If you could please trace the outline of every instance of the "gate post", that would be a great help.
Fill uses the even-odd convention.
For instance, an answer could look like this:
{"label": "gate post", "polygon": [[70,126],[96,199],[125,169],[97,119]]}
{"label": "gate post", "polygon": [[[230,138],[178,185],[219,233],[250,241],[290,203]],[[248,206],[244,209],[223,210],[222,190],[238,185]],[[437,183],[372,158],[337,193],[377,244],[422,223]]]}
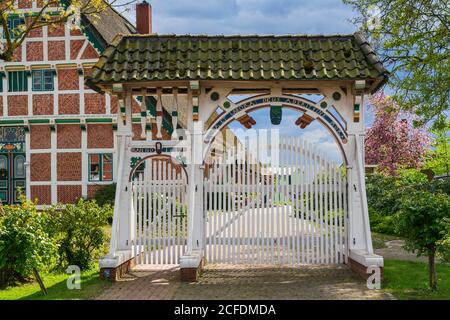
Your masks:
{"label": "gate post", "polygon": [[[190,144],[191,154],[188,173],[189,177],[188,194],[188,219],[187,242],[187,250],[180,259],[181,281],[196,281],[199,273],[202,269],[204,264],[204,223],[203,200],[203,173],[202,169],[203,139],[203,121],[192,121],[192,114],[190,114],[188,127],[191,138]],[[190,92],[188,100],[192,103],[191,90]],[[190,105],[191,112],[193,108]]]}
{"label": "gate post", "polygon": [[[367,278],[371,275],[367,273],[369,267],[383,267],[383,258],[373,253],[369,216],[365,182],[365,178],[364,135],[364,117],[358,122],[349,121],[348,136],[348,142],[346,146],[346,152],[348,160],[347,172],[348,178],[348,234],[347,238],[348,254],[346,261],[352,270],[362,277]],[[356,98],[361,109],[360,113],[364,114],[362,96],[357,96]]]}
{"label": "gate post", "polygon": [[130,165],[129,145],[132,139],[132,125],[131,127],[132,111],[131,107],[132,101],[132,97],[131,92],[127,92],[124,97],[125,107],[125,117],[122,119],[120,108],[118,108],[118,118],[117,143],[116,150],[118,150],[116,180],[115,202],[109,254],[99,260],[100,270],[100,276],[103,278],[108,278],[116,281],[121,275],[129,270],[133,258],[134,258],[132,250],[134,233],[133,225],[134,217],[132,214],[131,201],[131,193],[129,181]]}

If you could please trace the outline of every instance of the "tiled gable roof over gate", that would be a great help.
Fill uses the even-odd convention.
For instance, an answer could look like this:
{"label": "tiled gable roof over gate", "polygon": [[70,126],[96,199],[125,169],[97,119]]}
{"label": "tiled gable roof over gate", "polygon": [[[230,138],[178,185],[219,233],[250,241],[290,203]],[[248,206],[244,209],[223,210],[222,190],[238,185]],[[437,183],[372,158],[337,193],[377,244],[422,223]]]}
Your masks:
{"label": "tiled gable roof over gate", "polygon": [[332,80],[358,79],[372,80],[375,88],[385,82],[388,74],[368,43],[360,33],[349,35],[315,36],[298,35],[286,36],[230,36],[176,35],[134,35],[122,36],[106,49],[94,69],[87,83],[93,86],[122,82],[186,80]]}

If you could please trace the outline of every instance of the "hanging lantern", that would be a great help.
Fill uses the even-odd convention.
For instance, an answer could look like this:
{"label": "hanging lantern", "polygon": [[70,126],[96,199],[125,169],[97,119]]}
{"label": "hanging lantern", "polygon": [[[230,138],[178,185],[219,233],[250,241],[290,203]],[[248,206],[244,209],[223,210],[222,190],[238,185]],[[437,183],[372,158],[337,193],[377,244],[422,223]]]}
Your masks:
{"label": "hanging lantern", "polygon": [[282,106],[270,106],[270,118],[272,125],[278,125],[281,123],[282,117]]}

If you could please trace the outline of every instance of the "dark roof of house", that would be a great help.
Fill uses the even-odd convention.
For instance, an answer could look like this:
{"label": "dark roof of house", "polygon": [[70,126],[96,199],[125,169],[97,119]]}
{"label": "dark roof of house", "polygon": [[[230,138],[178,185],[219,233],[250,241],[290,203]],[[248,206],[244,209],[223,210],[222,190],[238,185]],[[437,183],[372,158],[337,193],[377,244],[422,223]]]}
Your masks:
{"label": "dark roof of house", "polygon": [[123,82],[184,80],[318,80],[373,79],[373,92],[386,81],[388,73],[367,41],[359,32],[351,35],[320,35],[316,36],[302,35],[261,36],[255,35],[244,36],[240,35],[229,36],[187,35],[124,35],[119,37],[105,49],[87,82],[98,90],[98,85]]}
{"label": "dark roof of house", "polygon": [[98,40],[103,48],[105,48],[112,43],[115,37],[120,34],[136,34],[137,32],[135,26],[133,25],[123,16],[112,7],[108,5],[105,10],[95,15],[97,16],[85,14],[82,15],[83,26],[89,28],[95,35],[96,40]]}

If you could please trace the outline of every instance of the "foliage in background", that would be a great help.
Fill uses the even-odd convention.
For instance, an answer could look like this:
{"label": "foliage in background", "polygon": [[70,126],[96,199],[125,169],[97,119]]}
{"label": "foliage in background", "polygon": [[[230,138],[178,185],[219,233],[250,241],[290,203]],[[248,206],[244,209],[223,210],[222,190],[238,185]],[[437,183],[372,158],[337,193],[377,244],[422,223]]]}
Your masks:
{"label": "foliage in background", "polygon": [[407,170],[400,170],[399,175],[395,177],[382,174],[371,174],[366,177],[366,186],[371,227],[372,231],[393,235],[401,235],[395,226],[396,220],[396,215],[400,209],[402,197],[406,194],[406,197],[411,196],[411,189],[421,190],[433,193],[443,193],[450,197],[450,179],[436,179],[429,182],[426,175],[416,170],[411,169]]}
{"label": "foliage in background", "polygon": [[378,165],[378,170],[390,175],[397,175],[398,171],[403,168],[419,168],[424,165],[425,155],[430,143],[430,139],[428,133],[421,128],[414,127],[415,116],[409,112],[402,111],[397,103],[394,102],[392,98],[381,93],[373,97],[369,101],[370,107],[374,110],[375,116],[375,120],[372,126],[367,130],[365,143],[366,163]]}
{"label": "foliage in background", "polygon": [[358,14],[353,21],[376,47],[382,61],[391,71],[390,83],[395,93],[394,98],[403,108],[411,110],[417,107],[416,111],[424,123],[432,121],[436,128],[443,128],[446,120],[446,112],[449,108],[450,84],[450,24],[450,8],[447,0],[439,0],[431,1],[423,0],[415,1],[393,0],[343,0],[343,2],[350,5]]}
{"label": "foliage in background", "polygon": [[11,61],[17,48],[19,48],[32,31],[47,26],[51,28],[56,28],[59,24],[70,22],[70,25],[75,27],[79,22],[81,15],[88,15],[94,18],[98,18],[98,14],[105,10],[117,0],[107,2],[103,0],[91,0],[87,1],[83,0],[43,0],[39,1],[42,6],[39,11],[33,13],[26,10],[24,14],[25,18],[22,23],[13,28],[9,24],[10,17],[18,14],[19,9],[17,1],[9,0],[2,0],[0,3],[0,26],[3,30],[3,37],[4,41],[0,44],[0,60]]}
{"label": "foliage in background", "polygon": [[432,130],[433,138],[432,148],[428,151],[425,166],[425,168],[432,170],[435,175],[450,175],[450,134],[449,136],[450,128],[450,120],[447,120],[444,129],[438,130]]}
{"label": "foliage in background", "polygon": [[51,230],[59,244],[60,266],[64,268],[70,265],[76,265],[83,269],[89,269],[92,265],[93,261],[98,255],[99,250],[101,250],[106,239],[104,230],[104,226],[108,224],[108,220],[112,215],[112,209],[110,205],[100,206],[94,201],[87,201],[80,198],[76,204],[69,204],[64,206],[56,206],[51,209],[52,223]]}
{"label": "foliage in background", "polygon": [[110,205],[113,206],[115,201],[116,186],[116,182],[111,184],[105,185],[100,186],[96,191],[93,198],[100,206],[106,205]]}
{"label": "foliage in background", "polygon": [[22,197],[20,205],[6,206],[0,208],[0,272],[4,278],[4,282],[0,281],[0,286],[12,285],[17,281],[23,281],[27,279],[38,270],[47,270],[55,265],[58,255],[56,242],[48,234],[46,228],[49,218],[45,212],[41,213],[37,211],[36,204]]}
{"label": "foliage in background", "polygon": [[439,244],[448,234],[445,233],[449,231],[447,222],[450,217],[450,197],[446,194],[439,192],[434,193],[419,187],[413,186],[405,188],[400,201],[400,209],[397,215],[397,227],[404,238],[405,236],[405,248],[410,251],[417,253],[418,256],[427,256],[429,259],[429,285],[432,290],[437,290],[437,275],[435,265],[435,261],[436,253],[440,253],[444,256],[448,256],[447,248]]}

